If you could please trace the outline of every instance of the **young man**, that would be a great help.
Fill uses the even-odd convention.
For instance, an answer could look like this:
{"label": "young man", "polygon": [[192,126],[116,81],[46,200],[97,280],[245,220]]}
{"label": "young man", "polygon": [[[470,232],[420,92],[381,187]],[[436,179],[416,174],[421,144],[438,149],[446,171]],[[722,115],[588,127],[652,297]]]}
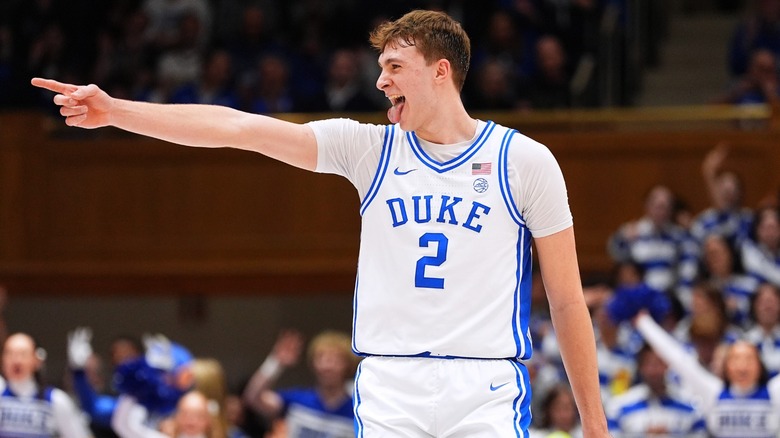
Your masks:
{"label": "young man", "polygon": [[114,99],[94,85],[76,86],[35,78],[32,84],[60,93],[54,97],[68,125],[89,128],[111,126],[189,146],[238,148],[255,151],[301,168],[344,175],[356,186],[361,199],[362,231],[358,273],[354,298],[353,351],[366,357],[359,368],[355,388],[355,423],[357,436],[524,436],[531,421],[529,375],[521,361],[531,357],[531,344],[528,333],[531,268],[531,237],[534,241],[563,358],[588,438],[607,436],[607,426],[599,395],[594,338],[581,287],[572,224],[563,177],[549,149],[512,130],[470,117],[459,98],[470,60],[470,40],[457,22],[440,12],[413,11],[376,29],[370,40],[379,51],[381,72],[376,85],[393,104],[388,113],[392,126],[375,126],[347,120],[326,120],[300,125],[222,107],[151,104]]}

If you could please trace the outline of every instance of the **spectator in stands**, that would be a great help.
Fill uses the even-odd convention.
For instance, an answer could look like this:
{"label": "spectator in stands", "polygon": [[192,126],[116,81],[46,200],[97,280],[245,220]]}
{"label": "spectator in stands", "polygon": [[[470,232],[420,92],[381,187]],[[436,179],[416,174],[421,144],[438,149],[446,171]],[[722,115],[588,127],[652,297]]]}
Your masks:
{"label": "spectator in stands", "polygon": [[701,243],[709,234],[717,234],[723,236],[731,246],[736,247],[749,233],[753,218],[752,210],[743,206],[743,188],[741,180],[735,172],[724,169],[724,165],[729,152],[727,143],[720,143],[706,154],[701,166],[702,175],[706,186],[710,201],[710,205],[695,217],[690,227],[691,235]]}
{"label": "spectator in stands", "polygon": [[275,392],[271,387],[284,369],[298,362],[303,345],[302,335],[294,331],[285,331],[280,334],[271,353],[261,366],[252,376],[243,394],[244,401],[271,421],[283,417],[289,436],[305,436],[354,437],[354,424],[353,402],[350,389],[358,361],[352,351],[350,336],[339,332],[327,331],[320,333],[310,342],[308,350],[308,362],[314,374],[315,384],[314,388],[291,389]]}
{"label": "spectator in stands", "polygon": [[232,67],[232,59],[226,50],[215,49],[208,56],[200,79],[195,82],[190,81],[175,90],[170,99],[171,103],[189,103],[210,104],[239,108],[239,100],[234,91],[234,87]]}
{"label": "spectator in stands", "polygon": [[469,108],[473,110],[509,110],[518,107],[518,102],[517,91],[515,88],[516,81],[512,79],[513,75],[507,68],[505,64],[496,59],[488,59],[479,66],[476,72],[475,82],[470,87],[465,98]]}
{"label": "spectator in stands", "polygon": [[744,341],[738,341],[727,347],[723,369],[724,374],[722,378],[712,373],[687,352],[680,342],[664,330],[647,313],[640,313],[635,319],[635,326],[654,350],[680,378],[683,385],[688,388],[687,394],[706,420],[708,432],[714,437],[739,437],[756,436],[773,437],[780,433],[780,413],[777,409],[777,405],[780,400],[780,378],[767,379],[767,375],[757,350],[752,344]]}
{"label": "spectator in stands", "polygon": [[490,60],[501,63],[509,76],[510,82],[516,82],[528,76],[533,68],[533,41],[521,34],[511,14],[503,10],[496,10],[491,14],[487,27],[487,32],[481,43],[477,43],[472,50],[472,68],[476,70],[480,69],[482,65]]}
{"label": "spectator in stands", "polygon": [[736,78],[746,74],[749,69],[751,55],[758,49],[765,49],[777,56],[780,56],[780,0],[757,0],[751,3],[747,16],[738,23],[733,32],[729,47],[729,72],[732,77]]}
{"label": "spectator in stands", "polygon": [[637,354],[638,373],[640,381],[626,392],[611,399],[606,406],[609,428],[614,438],[635,438],[652,436],[681,437],[694,438],[707,436],[704,419],[691,404],[672,395],[668,389],[667,374],[668,367],[649,345],[645,345]]}
{"label": "spectator in stands", "polygon": [[743,332],[740,327],[730,324],[724,298],[722,292],[706,283],[698,283],[693,287],[692,300],[689,314],[683,317],[674,328],[671,333],[676,339],[687,347],[702,365],[712,370],[717,369],[719,365],[717,361],[717,350],[720,345],[732,343],[741,338]]}
{"label": "spectator in stands", "polygon": [[[685,230],[672,222],[672,208],[674,204],[674,195],[668,187],[656,184],[645,197],[645,213],[640,219],[624,223],[608,240],[608,252],[616,262],[635,262],[644,272],[644,282],[650,287],[659,291],[674,291],[678,286],[691,284],[695,275],[698,256],[698,248]],[[690,304],[682,295],[680,299],[686,307]]]}
{"label": "spectator in stands", "polygon": [[267,54],[260,59],[257,66],[253,84],[249,88],[247,111],[260,114],[292,112],[296,110],[296,97],[289,83],[289,66],[286,59],[276,54]]}
{"label": "spectator in stands", "polygon": [[557,37],[549,34],[539,38],[535,45],[534,52],[536,60],[534,73],[526,80],[521,94],[528,100],[529,107],[537,109],[546,109],[567,108],[571,106],[571,75],[565,50],[561,42]]}
{"label": "spectator in stands", "polygon": [[714,99],[714,103],[741,104],[753,104],[766,103],[774,106],[780,102],[780,90],[778,86],[778,54],[767,49],[760,48],[753,51],[749,55],[748,66],[746,72],[736,78],[734,82],[724,94]]}
{"label": "spectator in stands", "polygon": [[148,24],[148,17],[142,9],[138,8],[129,11],[123,18],[118,29],[112,32],[106,31],[99,35],[99,48],[96,62],[93,73],[94,81],[103,85],[114,93],[132,99],[149,100],[149,94],[153,88],[155,81],[155,65],[156,55],[144,38],[144,34]]}
{"label": "spectator in stands", "polygon": [[328,70],[328,78],[325,92],[329,111],[359,112],[368,111],[375,111],[379,109],[372,99],[368,97],[362,86],[359,75],[359,61],[354,50],[347,49],[338,49],[332,54]]}
{"label": "spectator in stands", "polygon": [[173,48],[180,44],[181,36],[181,26],[183,19],[187,16],[191,16],[193,21],[198,22],[198,31],[196,35],[186,36],[196,39],[194,43],[199,49],[203,49],[211,39],[212,15],[210,6],[207,0],[144,0],[142,7],[149,19],[149,23],[144,36],[156,50],[165,51]]}
{"label": "spectator in stands", "polygon": [[712,234],[705,238],[702,248],[702,258],[700,266],[699,278],[721,292],[725,301],[729,321],[734,324],[745,328],[752,323],[749,316],[750,312],[750,302],[759,284],[755,278],[744,274],[736,252],[723,235]]}
{"label": "spectator in stands", "polygon": [[157,430],[165,418],[173,413],[183,395],[193,389],[194,375],[192,368],[193,358],[189,350],[179,344],[172,342],[161,334],[144,336],[145,351],[143,356],[133,360],[126,361],[118,366],[114,374],[114,383],[120,393],[111,420],[112,429],[123,438],[148,438],[150,429]]}
{"label": "spectator in stands", "polygon": [[177,26],[178,30],[177,37],[167,49],[161,52],[158,60],[156,73],[157,85],[152,101],[161,102],[169,102],[171,94],[177,88],[187,83],[194,83],[201,79],[205,55],[203,46],[199,44],[202,27],[201,19],[196,13],[187,12],[180,16]]}
{"label": "spectator in stands", "polygon": [[239,32],[232,38],[226,41],[225,46],[232,58],[236,77],[241,81],[245,81],[255,74],[255,70],[261,57],[269,53],[283,54],[287,52],[280,40],[280,36],[269,23],[270,19],[267,8],[253,2],[247,5],[244,9]]}
{"label": "spectator in stands", "polygon": [[[71,399],[62,389],[44,386],[40,372],[45,360],[45,352],[30,335],[23,333],[16,333],[9,336],[4,342],[2,356],[2,372],[5,383],[0,399],[0,433],[2,437],[31,436],[41,437],[56,436],[64,438],[82,438],[91,436],[84,417]],[[49,420],[47,421],[31,421],[31,418]]]}
{"label": "spectator in stands", "polygon": [[556,386],[546,393],[542,402],[540,414],[538,420],[535,416],[536,424],[529,431],[529,438],[583,438],[579,416],[571,389],[567,384],[563,383]]}
{"label": "spectator in stands", "polygon": [[749,238],[743,241],[739,249],[742,264],[746,273],[763,282],[768,282],[780,287],[780,212],[777,207],[768,206],[760,209],[756,212],[753,226]]}
{"label": "spectator in stands", "polygon": [[[93,351],[91,344],[92,333],[89,328],[77,328],[68,334],[67,354],[73,387],[81,408],[89,418],[89,426],[96,438],[116,436],[111,426],[111,421],[116,405],[118,396],[112,391],[95,381],[94,376],[95,372],[94,367],[99,358]],[[143,351],[140,342],[128,336],[118,336],[111,343],[110,350],[112,370],[121,363],[140,357]]]}
{"label": "spectator in stands", "polygon": [[760,353],[761,358],[771,378],[780,373],[780,288],[768,283],[763,283],[757,289],[753,297],[751,308],[751,320],[756,323],[744,335],[744,339],[757,347]]}

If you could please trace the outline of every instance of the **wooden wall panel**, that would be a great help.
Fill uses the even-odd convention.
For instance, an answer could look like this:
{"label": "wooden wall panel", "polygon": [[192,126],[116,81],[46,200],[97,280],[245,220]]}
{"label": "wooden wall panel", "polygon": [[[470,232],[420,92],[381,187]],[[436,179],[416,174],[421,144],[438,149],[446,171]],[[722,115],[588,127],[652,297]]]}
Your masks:
{"label": "wooden wall panel", "polygon": [[[359,235],[359,200],[353,186],[338,176],[312,174],[246,151],[185,148],[108,129],[93,131],[70,130],[37,114],[0,114],[0,281],[15,290],[48,293],[161,292],[240,293],[352,291]],[[686,200],[694,212],[704,208],[708,202],[700,174],[700,163],[706,152],[722,139],[733,144],[728,166],[743,176],[747,192],[746,204],[753,206],[777,191],[780,160],[777,131],[737,129],[729,125],[656,127],[648,130],[640,124],[624,125],[603,120],[579,129],[567,121],[543,124],[522,117],[504,115],[508,120],[497,119],[548,145],[558,158],[567,180],[582,270],[587,274],[607,271],[611,264],[605,252],[606,239],[622,222],[642,215],[642,195],[654,184],[665,183]]]}

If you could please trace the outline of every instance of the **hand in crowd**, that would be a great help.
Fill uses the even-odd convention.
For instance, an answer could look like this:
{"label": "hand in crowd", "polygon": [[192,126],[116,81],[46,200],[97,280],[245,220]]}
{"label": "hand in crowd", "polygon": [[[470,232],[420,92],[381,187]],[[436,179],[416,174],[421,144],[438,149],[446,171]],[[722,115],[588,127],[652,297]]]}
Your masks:
{"label": "hand in crowd", "polygon": [[93,353],[91,344],[92,336],[92,330],[87,327],[79,327],[72,331],[68,335],[68,362],[72,370],[84,369],[89,358]]}
{"label": "hand in crowd", "polygon": [[282,366],[287,367],[293,366],[299,361],[304,345],[304,337],[298,330],[283,330],[280,334],[275,343],[273,349],[273,354]]}

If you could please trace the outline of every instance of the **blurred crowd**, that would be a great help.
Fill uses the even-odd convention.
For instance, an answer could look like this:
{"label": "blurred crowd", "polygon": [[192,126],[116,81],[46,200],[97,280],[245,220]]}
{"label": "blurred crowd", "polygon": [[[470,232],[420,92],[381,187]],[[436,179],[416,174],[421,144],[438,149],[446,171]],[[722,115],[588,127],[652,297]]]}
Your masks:
{"label": "blurred crowd", "polygon": [[[254,112],[374,111],[388,106],[374,86],[377,76],[376,53],[368,46],[367,36],[376,24],[415,8],[443,9],[459,20],[472,38],[472,67],[463,95],[470,109],[559,108],[571,107],[574,93],[582,93],[599,51],[601,30],[605,15],[617,17],[619,27],[626,23],[624,0],[491,0],[479,2],[460,0],[410,0],[387,2],[348,0],[281,2],[266,0],[118,0],[109,2],[41,0],[6,0],[0,6],[0,107],[36,106],[49,98],[30,88],[29,79],[35,76],[56,78],[69,83],[97,83],[111,95],[154,102],[212,103]],[[615,34],[616,45],[623,34]]]}
{"label": "blurred crowd", "polygon": [[[780,201],[774,198],[763,199],[755,206],[744,205],[741,177],[729,167],[729,145],[720,143],[703,157],[701,171],[710,204],[694,213],[663,183],[648,189],[643,210],[617,228],[605,244],[615,269],[606,280],[583,285],[596,333],[599,381],[613,438],[672,437],[775,436],[780,430],[780,236]],[[23,418],[50,416],[40,427],[64,437],[180,438],[354,436],[352,385],[360,359],[352,353],[350,334],[325,330],[307,340],[295,329],[282,329],[265,360],[248,376],[226,376],[219,357],[195,357],[183,346],[159,334],[116,336],[107,352],[93,351],[89,327],[76,328],[60,340],[46,339],[47,343],[67,341],[68,374],[54,386],[40,378],[46,358],[44,347],[26,333],[7,334],[8,329],[0,323],[3,343],[0,415],[23,420],[0,422],[0,437],[7,428],[44,433]],[[533,382],[531,438],[581,438],[578,414],[560,355],[553,325],[540,272],[534,272],[530,328],[534,341],[534,357],[526,363]],[[314,383],[278,386],[280,375],[304,361]],[[227,380],[245,382],[238,387],[228,387]],[[5,306],[5,294],[0,292],[0,313]]]}

